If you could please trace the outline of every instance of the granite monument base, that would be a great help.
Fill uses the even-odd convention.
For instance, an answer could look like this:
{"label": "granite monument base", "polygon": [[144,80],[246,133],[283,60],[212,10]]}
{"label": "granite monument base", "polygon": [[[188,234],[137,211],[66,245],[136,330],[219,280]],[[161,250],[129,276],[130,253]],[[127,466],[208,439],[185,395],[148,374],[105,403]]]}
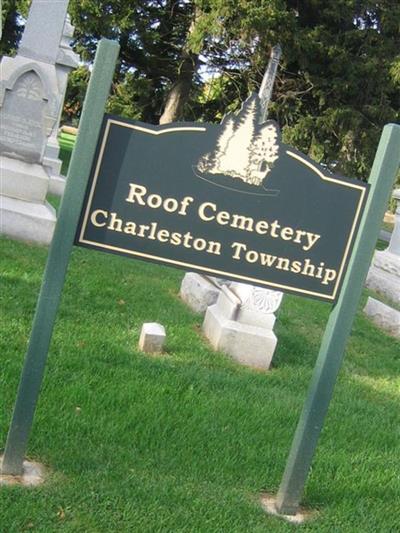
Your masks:
{"label": "granite monument base", "polygon": [[0,195],[0,233],[15,239],[33,242],[40,244],[49,244],[52,238],[56,221],[56,213],[53,207],[46,202],[42,203],[35,203]]}
{"label": "granite monument base", "polygon": [[48,174],[41,164],[34,163],[30,163],[20,160],[11,158],[4,156],[0,156],[0,172],[1,176],[0,189],[0,194],[8,197],[26,201],[39,203],[45,200],[49,184],[49,178]]}
{"label": "granite monument base", "polygon": [[373,298],[369,297],[366,305],[364,309],[364,313],[379,327],[390,334],[400,339],[400,311],[396,310],[385,304]]}
{"label": "granite monument base", "polygon": [[217,303],[207,308],[203,326],[204,333],[214,348],[226,353],[241,364],[255,368],[265,370],[269,369],[277,342],[277,338],[272,330],[276,317],[271,313],[262,317],[258,314],[241,309],[241,300],[231,291],[227,287],[222,287]]}
{"label": "granite monument base", "polygon": [[59,197],[62,197],[65,189],[66,183],[66,179],[64,176],[60,175],[51,175],[49,181],[49,186],[48,193]]}
{"label": "granite monument base", "polygon": [[49,168],[49,175],[59,175],[61,172],[62,162],[60,158],[59,160],[59,156],[60,148],[57,139],[50,138],[46,146],[46,147],[43,159],[43,165]]}
{"label": "granite monument base", "polygon": [[385,296],[395,303],[400,305],[400,256],[386,251],[375,251],[373,262],[368,274],[366,282],[366,286]]}
{"label": "granite monument base", "polygon": [[60,175],[61,172],[62,162],[60,159],[56,158],[43,157],[43,165],[48,168],[48,171],[50,175]]}

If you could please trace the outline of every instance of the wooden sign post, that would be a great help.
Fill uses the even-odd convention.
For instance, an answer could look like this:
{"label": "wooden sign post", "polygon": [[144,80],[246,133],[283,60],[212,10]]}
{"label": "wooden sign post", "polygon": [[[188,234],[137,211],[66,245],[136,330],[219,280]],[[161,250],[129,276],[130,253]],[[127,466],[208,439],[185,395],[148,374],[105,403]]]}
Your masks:
{"label": "wooden sign post", "polygon": [[384,214],[400,164],[400,125],[389,124],[384,128],[369,179],[371,189],[346,276],[337,302],[330,315],[324,334],[309,391],[296,431],[276,502],[277,511],[281,514],[296,514],[318,440],[329,405],[338,373],[343,359],[345,347],[350,333],[379,233]]}
{"label": "wooden sign post", "polygon": [[40,294],[38,300],[29,344],[22,373],[12,420],[1,467],[1,473],[5,475],[21,475],[23,462],[46,364],[48,352],[61,295],[82,203],[93,160],[106,102],[108,97],[120,46],[115,42],[103,39],[99,44],[83,108],[76,145],[72,156],[64,193],[52,241],[50,246]]}

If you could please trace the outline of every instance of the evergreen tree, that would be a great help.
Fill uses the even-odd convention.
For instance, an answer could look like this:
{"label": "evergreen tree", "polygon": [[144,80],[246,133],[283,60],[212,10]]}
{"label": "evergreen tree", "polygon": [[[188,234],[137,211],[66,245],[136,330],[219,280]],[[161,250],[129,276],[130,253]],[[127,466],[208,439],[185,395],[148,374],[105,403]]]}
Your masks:
{"label": "evergreen tree", "polygon": [[23,16],[27,14],[29,2],[29,0],[4,0],[1,2],[2,18],[2,36],[0,44],[0,58],[4,55],[13,55],[16,50],[23,31],[24,23]]}

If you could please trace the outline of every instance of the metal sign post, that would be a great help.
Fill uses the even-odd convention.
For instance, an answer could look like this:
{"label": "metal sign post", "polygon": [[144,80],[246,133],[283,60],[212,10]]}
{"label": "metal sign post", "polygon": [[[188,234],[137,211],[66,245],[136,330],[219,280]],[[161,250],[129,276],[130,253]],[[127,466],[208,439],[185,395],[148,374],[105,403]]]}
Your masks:
{"label": "metal sign post", "polygon": [[20,475],[42,381],[56,315],[59,304],[80,211],[95,151],[105,106],[113,76],[120,46],[115,42],[104,39],[99,44],[86,96],[79,128],[79,133],[71,161],[65,190],[47,260],[44,276],[35,314],[30,340],[21,377],[18,393],[0,472],[4,475]]}
{"label": "metal sign post", "polygon": [[276,500],[277,511],[281,514],[296,514],[318,440],[329,405],[338,373],[341,365],[347,340],[349,336],[365,280],[378,237],[384,213],[400,163],[400,125],[389,124],[384,128],[371,172],[369,181],[371,188],[350,262],[337,303],[331,313],[326,327],[307,398],[295,434],[283,477]]}

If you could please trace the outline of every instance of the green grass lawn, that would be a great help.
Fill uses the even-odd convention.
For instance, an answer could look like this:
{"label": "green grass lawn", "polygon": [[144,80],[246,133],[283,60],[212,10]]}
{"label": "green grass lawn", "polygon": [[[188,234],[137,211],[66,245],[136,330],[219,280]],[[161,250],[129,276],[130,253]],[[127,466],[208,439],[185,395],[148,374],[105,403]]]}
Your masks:
{"label": "green grass lawn", "polygon": [[[275,326],[279,340],[272,371],[260,372],[240,367],[223,355],[212,351],[201,335],[202,318],[190,312],[178,297],[182,271],[76,248],[71,260],[29,448],[29,457],[48,466],[50,474],[46,483],[38,488],[0,487],[0,532],[9,533],[26,531],[43,532],[287,532],[295,527],[263,513],[258,502],[262,491],[274,493],[278,488],[293,434],[305,397],[330,305],[286,295]],[[400,343],[379,331],[359,312],[304,496],[304,505],[320,512],[314,521],[300,527],[301,532],[399,532],[400,517]],[[4,446],[46,256],[47,249],[2,239],[1,245],[1,374],[0,446]],[[168,334],[165,356],[147,357],[136,349],[142,322],[157,321],[165,325]]]}

